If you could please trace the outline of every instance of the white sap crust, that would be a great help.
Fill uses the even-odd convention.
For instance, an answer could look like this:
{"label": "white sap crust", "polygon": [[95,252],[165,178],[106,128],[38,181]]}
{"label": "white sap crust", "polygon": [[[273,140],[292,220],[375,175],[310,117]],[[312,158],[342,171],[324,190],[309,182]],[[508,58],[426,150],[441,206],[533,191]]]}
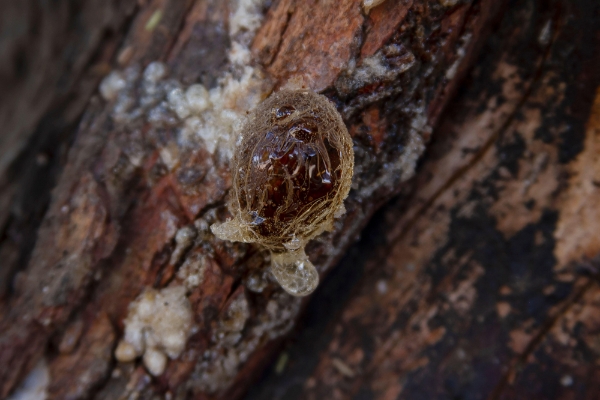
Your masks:
{"label": "white sap crust", "polygon": [[351,60],[348,64],[346,69],[336,83],[336,87],[339,92],[347,94],[355,92],[361,88],[375,83],[388,81],[390,82],[394,81],[401,75],[413,68],[417,62],[413,53],[402,47],[397,45],[390,45],[386,47],[386,53],[396,53],[403,58],[403,62],[390,67],[383,50],[380,50],[371,56],[365,58],[361,61]]}
{"label": "white sap crust", "polygon": [[[105,100],[113,103],[112,118],[124,126],[135,126],[141,119],[149,122],[154,126],[171,128],[179,131],[179,139],[176,145],[181,149],[203,146],[216,158],[227,162],[231,157],[238,135],[239,127],[249,111],[268,95],[272,88],[261,69],[251,65],[250,42],[263,17],[263,0],[232,0],[232,16],[230,20],[230,34],[232,41],[228,55],[231,66],[219,79],[217,85],[209,90],[204,85],[197,83],[187,86],[169,77],[168,68],[160,62],[152,62],[142,71],[134,65],[122,71],[114,71],[105,77],[100,86],[100,93]],[[161,159],[169,169],[177,166],[174,158],[180,154],[169,149],[159,149]]]}
{"label": "white sap crust", "polygon": [[[247,361],[251,354],[266,340],[272,340],[287,333],[292,327],[300,309],[300,299],[282,292],[274,294],[265,307],[256,315],[252,319],[252,325],[248,326],[245,308],[246,299],[235,299],[240,303],[230,305],[230,310],[226,315],[224,321],[220,322],[221,331],[213,339],[211,346],[206,350],[188,382],[190,386],[202,391],[212,393],[227,388],[236,375],[240,365]],[[236,330],[244,327],[244,336],[240,335],[240,331]],[[230,313],[237,315],[232,322]]]}
{"label": "white sap crust", "polygon": [[192,313],[190,304],[185,294],[186,290],[183,286],[166,287],[161,290],[147,289],[130,305],[128,315],[124,322],[125,326],[125,335],[115,351],[115,357],[122,362],[128,362],[143,355],[144,364],[152,375],[159,375],[163,372],[166,365],[166,357],[174,359],[180,355],[192,330]]}
{"label": "white sap crust", "polygon": [[242,32],[254,33],[260,26],[263,18],[262,8],[263,10],[264,0],[232,0],[231,5],[233,11],[229,21],[229,32],[231,37],[235,37]]}
{"label": "white sap crust", "polygon": [[188,290],[192,290],[203,283],[208,261],[204,255],[196,254],[186,258],[177,273],[177,277],[182,280]]}
{"label": "white sap crust", "polygon": [[[273,87],[260,68],[252,65],[249,47],[255,31],[261,22],[265,8],[265,0],[227,0],[230,12],[229,29],[231,46],[228,54],[229,64],[212,88],[196,82],[188,86],[173,78],[167,66],[159,61],[146,65],[133,65],[106,77],[100,95],[108,103],[107,107],[116,127],[134,138],[164,130],[177,133],[175,142],[154,144],[164,168],[176,173],[179,166],[179,157],[186,151],[206,148],[212,160],[207,176],[212,176],[217,165],[228,164],[239,136],[240,123],[255,106],[269,95]],[[265,307],[258,309],[251,319],[245,317],[249,311],[247,301],[238,298],[231,306],[231,310],[219,324],[219,331],[196,366],[193,375],[185,385],[209,392],[226,388],[230,385],[241,365],[266,341],[282,335],[290,330],[299,312],[300,300],[279,291],[272,297]],[[172,329],[184,334],[176,335],[176,346],[166,338],[162,315],[171,311],[155,301],[142,301],[148,294],[155,299],[168,293],[167,289],[159,290],[149,289],[131,304],[131,309],[125,321],[126,333],[115,351],[116,358],[123,362],[141,359],[151,374],[158,375],[163,372],[169,357],[166,349],[170,347],[174,356],[193,330],[191,314],[187,313],[189,302],[185,299],[184,290],[195,290],[202,282],[210,260],[202,256],[191,255],[185,258],[177,273],[177,279],[183,284],[178,290],[175,315],[179,316],[171,325]],[[145,142],[139,141],[123,149],[130,163],[137,168],[146,164],[148,152],[144,150]],[[180,263],[188,243],[186,232],[181,232],[171,259],[172,263]],[[251,286],[259,292],[269,278],[265,271]],[[208,223],[196,225],[198,237],[208,230]],[[143,317],[145,309],[154,310],[157,318]],[[168,229],[176,236],[176,223]],[[237,330],[241,325],[244,330],[244,336]],[[168,222],[172,219],[169,215],[164,215]]]}
{"label": "white sap crust", "polygon": [[466,56],[467,50],[472,38],[472,33],[465,33],[459,40],[459,46],[456,51],[457,58],[454,62],[448,69],[446,72],[446,79],[450,80],[454,79],[459,66],[461,65],[464,58]]}

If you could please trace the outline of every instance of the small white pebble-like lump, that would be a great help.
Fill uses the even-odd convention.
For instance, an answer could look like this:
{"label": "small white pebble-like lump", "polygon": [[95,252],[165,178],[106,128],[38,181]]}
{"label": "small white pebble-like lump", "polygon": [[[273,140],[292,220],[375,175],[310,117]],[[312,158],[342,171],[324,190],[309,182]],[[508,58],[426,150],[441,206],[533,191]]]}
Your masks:
{"label": "small white pebble-like lump", "polygon": [[162,352],[153,348],[150,348],[145,351],[143,358],[143,361],[145,366],[152,375],[157,376],[161,375],[164,371],[166,366],[167,360],[166,355]]}
{"label": "small white pebble-like lump", "polygon": [[177,115],[181,119],[185,119],[190,113],[189,105],[186,97],[183,91],[179,88],[175,88],[168,93],[167,97],[169,106]]}
{"label": "small white pebble-like lump", "polygon": [[138,355],[134,346],[130,343],[125,341],[120,341],[115,351],[115,358],[121,362],[130,362],[136,359]]}
{"label": "small white pebble-like lump", "polygon": [[165,77],[166,73],[166,68],[164,64],[156,61],[149,64],[144,71],[144,80],[155,83],[159,81]]}
{"label": "small white pebble-like lump", "polygon": [[177,231],[175,238],[175,242],[176,246],[174,250],[171,255],[170,264],[175,264],[179,262],[181,258],[185,251],[190,247],[193,242],[194,238],[196,237],[196,233],[195,229],[189,226],[185,226]]}
{"label": "small white pebble-like lump", "polygon": [[211,105],[208,92],[204,86],[200,84],[193,84],[186,90],[185,94],[190,110],[194,113],[200,113],[208,109]]}
{"label": "small white pebble-like lump", "polygon": [[113,71],[103,79],[100,85],[100,93],[104,99],[108,101],[115,100],[119,92],[126,87],[126,81],[121,73],[117,71]]}

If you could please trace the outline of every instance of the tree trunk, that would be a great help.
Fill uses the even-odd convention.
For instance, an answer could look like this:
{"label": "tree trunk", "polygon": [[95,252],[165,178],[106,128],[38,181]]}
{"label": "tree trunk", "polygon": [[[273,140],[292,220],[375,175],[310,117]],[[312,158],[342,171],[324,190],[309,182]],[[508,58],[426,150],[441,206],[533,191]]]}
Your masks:
{"label": "tree trunk", "polygon": [[[31,25],[26,35],[2,37],[7,87],[0,114],[7,134],[2,136],[0,162],[1,211],[0,397],[14,392],[26,376],[48,376],[43,386],[48,399],[185,398],[257,399],[330,398],[431,399],[600,398],[600,289],[598,285],[600,204],[600,9],[594,0],[387,0],[369,10],[368,1],[153,0],[110,4],[90,2],[75,10],[58,1],[55,14],[0,4],[1,10],[14,10],[14,27]],[[220,241],[207,227],[228,217],[226,200],[231,181],[229,162],[240,119],[271,91],[299,84],[325,95],[337,106],[354,141],[355,165],[352,190],[334,230],[312,241],[306,251],[323,278],[317,293],[303,300],[286,294],[269,275],[269,255],[258,246]],[[192,95],[199,83],[210,92],[208,106]],[[58,55],[34,50],[33,44],[66,51]],[[144,303],[153,306],[149,315],[142,315]]]}

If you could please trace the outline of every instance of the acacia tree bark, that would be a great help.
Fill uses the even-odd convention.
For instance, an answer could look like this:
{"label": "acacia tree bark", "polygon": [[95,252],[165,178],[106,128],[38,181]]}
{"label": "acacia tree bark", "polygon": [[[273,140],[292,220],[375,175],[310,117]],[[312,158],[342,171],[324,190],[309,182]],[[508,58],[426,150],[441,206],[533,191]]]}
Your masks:
{"label": "acacia tree bark", "polygon": [[[189,145],[179,140],[190,120],[169,109],[159,121],[144,108],[144,68],[157,59],[167,64],[172,89],[199,82],[225,97],[228,79],[247,89],[237,89],[231,110],[243,112],[245,95],[263,96],[293,81],[329,96],[341,113],[355,143],[356,164],[353,188],[335,230],[312,242],[307,253],[323,275],[344,256],[378,207],[400,193],[369,231],[375,239],[359,244],[361,258],[346,258],[333,275],[345,284],[324,283],[310,310],[331,301],[334,312],[322,316],[321,327],[284,353],[269,377],[248,395],[252,398],[357,398],[436,398],[595,397],[598,320],[595,274],[598,180],[598,55],[599,31],[592,17],[599,12],[592,0],[542,2],[387,0],[366,14],[360,1],[186,1],[153,0],[122,8],[114,26],[123,23],[123,38],[110,36],[115,45],[88,44],[86,55],[98,51],[120,71],[128,97],[93,96],[87,104],[71,145],[69,134],[58,135],[69,148],[67,159],[52,158],[49,163],[57,184],[43,186],[41,204],[26,207],[44,175],[14,167],[5,173],[1,204],[12,204],[2,216],[3,285],[0,330],[0,393],[5,398],[42,358],[50,374],[48,398],[148,398],[164,394],[177,398],[239,398],[256,382],[260,368],[270,362],[306,303],[288,296],[268,278],[267,255],[252,246],[220,242],[206,228],[212,222],[226,218],[225,197],[230,184],[228,159],[211,150],[208,140]],[[141,361],[117,362],[114,355],[130,305],[146,288],[186,287],[195,325],[182,353],[152,378]],[[26,165],[38,157],[45,130],[41,123],[20,163]],[[192,265],[203,271],[197,285],[188,286],[183,272]],[[431,135],[433,140],[415,177],[408,181]],[[463,88],[439,124],[438,119],[459,85]],[[243,84],[244,71],[252,70],[251,84]],[[467,69],[478,59],[476,70],[464,81]],[[344,273],[363,274],[347,283]],[[481,59],[476,58],[492,30]],[[38,209],[38,218],[27,218],[32,209]],[[42,105],[38,113],[49,112],[49,105]]]}
{"label": "acacia tree bark", "polygon": [[[500,28],[491,36],[473,72],[433,133],[434,138],[414,179],[382,212],[367,232],[372,238],[361,242],[339,266],[331,283],[333,292],[314,299],[320,309],[307,311],[311,328],[301,333],[294,344],[283,351],[290,363],[286,371],[272,371],[266,380],[251,392],[250,399],[393,398],[420,399],[594,399],[599,397],[598,374],[600,319],[600,288],[598,284],[600,165],[598,154],[600,103],[598,63],[598,29],[589,15],[598,15],[598,7],[588,2],[527,2],[512,3],[504,14]],[[322,308],[326,298],[347,297],[345,305]]]}

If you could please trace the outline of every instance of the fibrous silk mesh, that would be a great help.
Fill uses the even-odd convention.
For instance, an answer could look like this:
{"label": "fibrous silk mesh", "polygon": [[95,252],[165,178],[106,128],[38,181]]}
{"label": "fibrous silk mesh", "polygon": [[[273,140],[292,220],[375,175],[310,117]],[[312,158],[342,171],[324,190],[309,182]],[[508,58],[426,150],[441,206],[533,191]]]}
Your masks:
{"label": "fibrous silk mesh", "polygon": [[242,139],[235,152],[232,162],[233,187],[228,207],[234,218],[222,224],[212,225],[213,232],[222,239],[260,244],[272,252],[272,273],[285,289],[292,294],[303,295],[312,292],[318,282],[318,274],[304,252],[306,243],[325,230],[331,230],[334,217],[338,216],[350,188],[354,163],[354,158],[352,141],[339,114],[333,105],[326,97],[307,90],[282,90],[272,95],[257,107],[249,116],[242,130]]}

